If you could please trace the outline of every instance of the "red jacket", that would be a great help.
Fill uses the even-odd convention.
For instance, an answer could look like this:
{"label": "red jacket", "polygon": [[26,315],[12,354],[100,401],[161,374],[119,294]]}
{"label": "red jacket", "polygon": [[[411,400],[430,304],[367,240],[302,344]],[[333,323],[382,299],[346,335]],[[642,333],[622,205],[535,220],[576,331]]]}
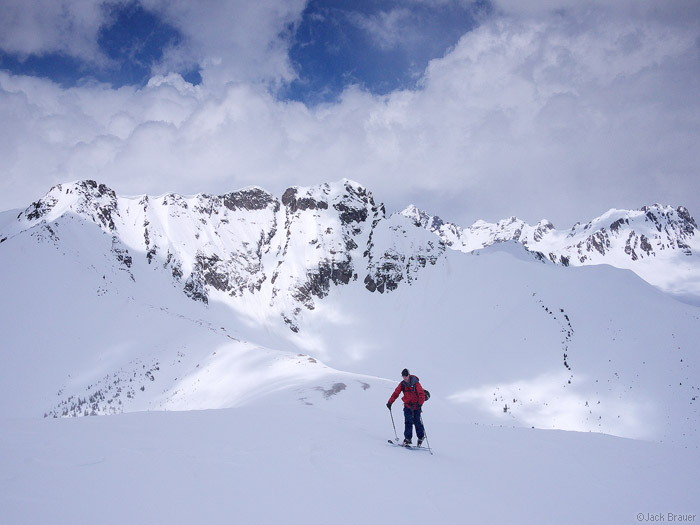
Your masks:
{"label": "red jacket", "polygon": [[405,406],[412,409],[416,408],[416,405],[422,406],[425,401],[425,393],[419,382],[419,378],[413,375],[410,375],[408,381],[401,381],[389,399],[389,403],[392,404],[399,396],[403,390],[404,394],[402,400]]}

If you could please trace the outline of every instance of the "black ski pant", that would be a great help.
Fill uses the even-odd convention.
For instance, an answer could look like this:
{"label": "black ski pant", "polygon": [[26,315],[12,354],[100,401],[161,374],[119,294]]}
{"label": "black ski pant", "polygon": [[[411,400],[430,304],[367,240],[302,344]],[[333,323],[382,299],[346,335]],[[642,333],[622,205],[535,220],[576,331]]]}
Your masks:
{"label": "black ski pant", "polygon": [[414,409],[404,406],[405,427],[404,436],[407,439],[411,440],[413,433],[413,425],[415,425],[418,439],[424,439],[424,428],[421,419],[421,408]]}

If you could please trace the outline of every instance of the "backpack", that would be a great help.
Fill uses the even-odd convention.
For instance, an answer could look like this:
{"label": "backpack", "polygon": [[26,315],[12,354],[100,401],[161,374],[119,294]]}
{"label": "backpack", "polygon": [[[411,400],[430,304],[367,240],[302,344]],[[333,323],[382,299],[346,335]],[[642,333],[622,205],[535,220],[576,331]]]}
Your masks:
{"label": "backpack", "polygon": [[[430,392],[426,389],[424,387],[425,401],[428,401],[430,397]],[[402,393],[404,393],[406,388],[406,386],[402,380],[401,385],[402,389]],[[414,384],[414,386],[408,387],[415,393],[416,393],[416,389]]]}

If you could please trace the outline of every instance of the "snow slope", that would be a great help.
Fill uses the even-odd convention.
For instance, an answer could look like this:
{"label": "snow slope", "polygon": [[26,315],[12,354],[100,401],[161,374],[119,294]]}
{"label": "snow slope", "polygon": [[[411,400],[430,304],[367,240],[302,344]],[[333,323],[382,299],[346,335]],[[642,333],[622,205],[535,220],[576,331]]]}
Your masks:
{"label": "snow slope", "polygon": [[600,431],[621,436],[696,445],[698,434],[698,396],[700,388],[696,341],[700,328],[700,310],[666,296],[629,272],[607,267],[566,268],[534,262],[516,245],[500,244],[466,257],[453,251],[435,266],[427,269],[415,283],[387,295],[364,298],[360,287],[337,288],[318,310],[311,313],[302,328],[314,337],[295,336],[294,342],[307,353],[319,356],[332,367],[384,377],[396,376],[403,362],[423,378],[431,392],[449,399],[456,406],[480,410],[478,421],[584,431]]}
{"label": "snow slope", "polygon": [[131,271],[138,271],[138,260],[127,272],[111,260],[111,239],[76,217],[69,217],[52,226],[52,231],[63,236],[60,242],[44,237],[44,230],[34,231],[31,235],[13,240],[14,252],[0,252],[6,291],[3,306],[3,365],[0,369],[0,414],[12,416],[110,414],[133,410],[212,408],[235,406],[255,393],[281,387],[301,374],[313,378],[324,375],[326,367],[311,358],[280,350],[271,350],[238,338],[230,322],[231,313],[216,305],[202,306],[178,292],[160,272],[153,272],[150,280],[134,282]]}
{"label": "snow slope", "polygon": [[430,400],[424,418],[434,454],[391,446],[385,441],[394,435],[386,408],[381,404],[394,384],[385,383],[364,390],[353,386],[327,399],[318,391],[306,392],[307,403],[300,404],[286,394],[234,409],[180,412],[144,412],[97,418],[13,420],[0,434],[0,519],[4,523],[244,523],[373,524],[392,523],[407,516],[422,523],[540,523],[544,524],[637,523],[637,515],[700,515],[695,490],[699,450],[586,433],[481,426],[452,412],[446,402]]}
{"label": "snow slope", "polygon": [[[698,391],[700,384],[696,347],[700,308],[677,301],[631,272],[606,265],[568,267],[537,258],[519,242],[500,242],[469,253],[449,249],[430,231],[402,214],[388,216],[358,184],[347,182],[288,190],[280,201],[256,187],[223,196],[120,198],[98,184],[64,186],[22,212],[0,215],[1,322],[0,411],[0,521],[9,523],[142,522],[355,522],[382,523],[405,514],[407,492],[416,518],[437,523],[462,522],[623,523],[659,514],[700,514],[692,488],[698,467]],[[423,414],[435,455],[393,447],[385,441],[395,436],[385,403],[407,366],[433,394]],[[397,403],[392,411],[401,434],[401,412]],[[110,417],[59,417],[112,413]]]}

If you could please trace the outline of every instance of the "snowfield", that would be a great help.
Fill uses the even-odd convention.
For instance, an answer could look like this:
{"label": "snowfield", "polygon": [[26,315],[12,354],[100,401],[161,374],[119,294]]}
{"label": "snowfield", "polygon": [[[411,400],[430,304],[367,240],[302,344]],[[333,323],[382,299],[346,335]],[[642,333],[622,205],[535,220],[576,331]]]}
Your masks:
{"label": "snowfield", "polygon": [[[567,266],[537,257],[512,239],[465,252],[450,249],[414,216],[389,215],[358,184],[344,181],[335,185],[290,189],[280,201],[256,187],[224,196],[118,198],[94,182],[58,188],[23,212],[0,213],[0,265],[3,288],[0,310],[0,523],[383,523],[410,518],[427,523],[628,523],[656,521],[695,521],[700,512],[697,493],[700,374],[697,350],[700,308],[674,298],[630,271],[605,264]],[[385,404],[406,366],[433,395],[424,408],[424,420],[432,452],[393,447],[394,429]],[[392,409],[399,437],[404,427],[400,401]],[[682,259],[695,265],[697,252]],[[678,257],[661,258],[665,266]]]}
{"label": "snowfield", "polygon": [[5,420],[1,437],[0,517],[4,523],[378,523],[394,522],[409,511],[414,519],[432,523],[636,523],[638,514],[699,514],[695,488],[700,457],[697,449],[626,439],[601,434],[478,425],[440,400],[430,400],[423,417],[434,454],[388,445],[393,432],[385,402],[394,383],[377,382],[367,389],[348,381],[346,389],[326,399],[322,390],[295,389],[262,402],[233,409],[178,412],[143,412],[91,418]]}

